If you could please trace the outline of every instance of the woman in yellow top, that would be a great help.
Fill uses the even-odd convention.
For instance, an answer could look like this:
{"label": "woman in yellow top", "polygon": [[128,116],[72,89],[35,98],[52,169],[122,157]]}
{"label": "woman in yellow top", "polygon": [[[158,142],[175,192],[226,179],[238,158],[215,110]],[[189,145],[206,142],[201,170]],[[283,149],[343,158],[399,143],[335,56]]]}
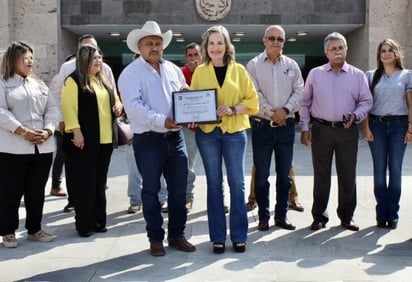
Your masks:
{"label": "woman in yellow top", "polygon": [[203,162],[207,179],[207,205],[210,239],[213,244],[213,251],[219,254],[225,252],[226,224],[223,199],[223,187],[222,160],[224,160],[227,171],[228,182],[230,189],[230,237],[235,252],[244,252],[247,238],[248,222],[245,201],[244,164],[247,141],[246,129],[250,127],[248,115],[258,113],[258,97],[254,85],[243,66],[235,62],[234,47],[230,41],[229,33],[225,27],[218,25],[208,29],[203,36],[202,48],[203,58],[202,64],[196,68],[192,78],[191,89],[201,89],[216,88],[218,105],[217,115],[220,119],[218,123],[200,125],[196,132],[196,140]]}
{"label": "woman in yellow top", "polygon": [[89,237],[92,232],[106,232],[106,205],[105,186],[107,178],[107,174],[113,147],[117,145],[117,128],[114,128],[114,119],[121,114],[123,107],[113,86],[102,71],[102,52],[94,45],[85,45],[79,48],[76,59],[76,69],[66,80],[62,89],[62,109],[65,126],[65,132],[63,136],[63,149],[66,154],[65,168],[66,172],[66,181],[70,191],[73,191],[75,212],[76,230],[81,237]]}

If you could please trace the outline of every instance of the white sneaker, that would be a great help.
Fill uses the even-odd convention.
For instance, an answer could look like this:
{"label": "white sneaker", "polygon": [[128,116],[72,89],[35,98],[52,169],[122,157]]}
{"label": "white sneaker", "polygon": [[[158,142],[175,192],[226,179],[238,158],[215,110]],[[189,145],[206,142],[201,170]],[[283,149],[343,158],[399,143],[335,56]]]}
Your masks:
{"label": "white sneaker", "polygon": [[130,205],[127,211],[129,214],[133,214],[139,212],[141,209],[141,205],[139,204],[132,204],[134,205]]}
{"label": "white sneaker", "polygon": [[168,213],[168,206],[167,202],[163,202],[165,203],[161,204],[161,213]]}
{"label": "white sneaker", "polygon": [[3,243],[4,247],[9,248],[16,248],[18,246],[18,242],[15,236],[15,234],[7,234],[2,237],[3,241]]}
{"label": "white sneaker", "polygon": [[49,234],[42,230],[39,230],[39,231],[33,234],[28,234],[28,239],[31,240],[41,242],[50,242],[54,240],[54,237],[50,234]]}
{"label": "white sneaker", "polygon": [[187,213],[191,212],[193,205],[193,200],[190,200],[186,202],[186,205]]}

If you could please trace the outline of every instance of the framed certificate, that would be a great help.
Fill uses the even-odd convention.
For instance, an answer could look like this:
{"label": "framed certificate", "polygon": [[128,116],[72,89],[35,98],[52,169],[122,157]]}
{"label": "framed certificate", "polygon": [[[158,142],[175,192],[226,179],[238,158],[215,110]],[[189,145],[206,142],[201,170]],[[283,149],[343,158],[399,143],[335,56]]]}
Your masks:
{"label": "framed certificate", "polygon": [[195,90],[177,91],[173,92],[173,116],[176,124],[180,124],[197,123],[197,124],[214,123],[218,122],[218,117],[216,113],[217,107],[217,94],[216,89],[204,89],[200,90]]}

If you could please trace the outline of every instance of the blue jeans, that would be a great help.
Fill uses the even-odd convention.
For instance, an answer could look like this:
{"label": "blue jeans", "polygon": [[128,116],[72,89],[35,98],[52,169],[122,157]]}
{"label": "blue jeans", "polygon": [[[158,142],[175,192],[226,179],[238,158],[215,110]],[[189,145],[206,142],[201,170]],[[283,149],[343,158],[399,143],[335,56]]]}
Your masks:
{"label": "blue jeans", "polygon": [[143,213],[146,223],[146,229],[148,236],[150,242],[158,242],[163,240],[165,232],[162,227],[163,221],[158,194],[161,187],[160,181],[162,173],[166,181],[168,192],[168,239],[175,239],[184,236],[184,231],[187,218],[186,203],[186,191],[188,168],[188,164],[187,155],[184,138],[182,131],[175,132],[166,134],[151,132],[147,132],[134,135],[133,144],[137,166],[142,175],[143,183],[142,195]]}
{"label": "blue jeans", "polygon": [[[134,154],[133,145],[126,145],[126,153],[128,169],[128,186],[127,193],[130,200],[130,205],[141,205],[142,203],[141,197],[142,185],[142,176],[137,168],[136,161]],[[163,176],[161,178],[161,188],[158,195],[160,204],[166,203],[167,199],[167,189],[165,180]]]}
{"label": "blue jeans", "polygon": [[205,133],[199,128],[196,132],[196,141],[204,165],[207,181],[207,209],[209,230],[209,234],[211,242],[225,242],[226,238],[226,220],[224,208],[223,193],[223,184],[222,161],[224,160],[227,171],[227,176],[230,192],[230,239],[234,243],[246,242],[247,238],[248,222],[245,201],[244,165],[247,141],[246,131],[242,131],[230,134],[221,132],[220,128],[216,128],[215,130],[209,133]]}
{"label": "blue jeans", "polygon": [[276,185],[276,193],[275,220],[282,220],[286,219],[289,191],[291,186],[291,182],[289,173],[291,168],[293,156],[293,150],[295,135],[295,124],[293,119],[287,119],[287,126],[276,127],[272,127],[266,124],[259,123],[252,121],[252,137],[253,159],[256,170],[255,175],[255,187],[256,201],[259,208],[258,215],[260,220],[264,221],[269,220],[270,216],[269,205],[269,192],[270,184],[268,180],[270,173],[272,154],[275,153]]}
{"label": "blue jeans", "polygon": [[[402,165],[406,147],[404,143],[404,138],[408,128],[408,119],[406,117],[399,120],[387,121],[381,121],[370,118],[369,125],[374,137],[374,141],[369,143],[373,161],[374,181],[374,192],[377,203],[376,208],[376,219],[385,221],[398,219],[399,204],[401,193],[401,187]],[[387,181],[387,170],[389,170],[389,184]]]}

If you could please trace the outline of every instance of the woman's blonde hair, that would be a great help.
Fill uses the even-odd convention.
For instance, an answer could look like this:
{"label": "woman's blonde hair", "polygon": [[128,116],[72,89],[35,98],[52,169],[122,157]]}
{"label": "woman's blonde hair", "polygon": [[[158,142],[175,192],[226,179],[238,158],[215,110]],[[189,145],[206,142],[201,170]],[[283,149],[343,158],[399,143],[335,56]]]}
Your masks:
{"label": "woman's blonde hair", "polygon": [[225,53],[223,59],[224,64],[227,64],[231,62],[231,61],[235,61],[235,49],[232,43],[231,44],[230,36],[228,31],[224,26],[220,25],[216,25],[211,27],[203,34],[202,39],[201,47],[202,51],[202,62],[208,64],[211,60],[211,59],[209,55],[208,56],[207,47],[209,42],[209,38],[210,34],[214,33],[218,33],[222,35],[224,37],[225,45]]}

